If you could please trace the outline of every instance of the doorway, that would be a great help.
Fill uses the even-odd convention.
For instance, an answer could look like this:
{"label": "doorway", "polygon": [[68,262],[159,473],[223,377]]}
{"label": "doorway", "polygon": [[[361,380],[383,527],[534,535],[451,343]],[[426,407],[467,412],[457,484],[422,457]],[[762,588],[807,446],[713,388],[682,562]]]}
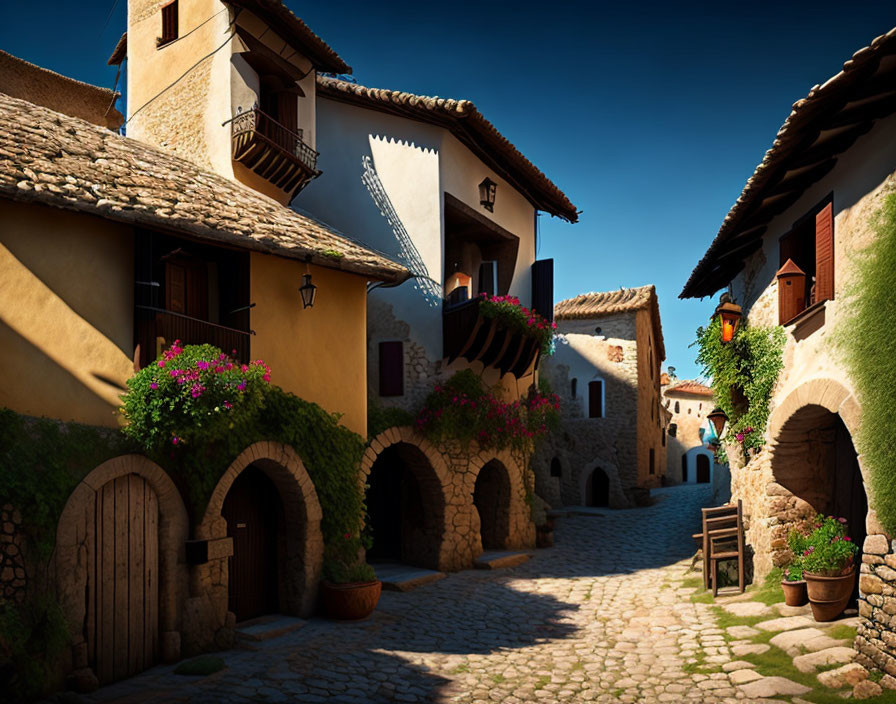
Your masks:
{"label": "doorway", "polygon": [[594,468],[586,483],[586,506],[597,507],[605,507],[609,505],[609,478],[605,472],[599,468]]}

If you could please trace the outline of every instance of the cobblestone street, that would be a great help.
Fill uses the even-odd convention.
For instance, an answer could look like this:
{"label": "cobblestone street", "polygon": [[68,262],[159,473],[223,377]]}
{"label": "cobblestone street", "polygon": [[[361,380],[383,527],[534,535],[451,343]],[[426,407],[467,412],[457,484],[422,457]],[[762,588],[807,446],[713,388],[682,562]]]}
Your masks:
{"label": "cobblestone street", "polygon": [[699,529],[699,507],[710,502],[708,485],[657,490],[657,504],[648,508],[607,512],[602,516],[574,516],[557,520],[555,548],[538,551],[531,561],[511,570],[462,572],[408,593],[384,592],[378,609],[368,621],[346,624],[311,619],[301,630],[261,644],[260,651],[234,650],[222,653],[228,669],[204,678],[173,675],[171,667],[157,667],[139,676],[96,692],[89,701],[191,702],[270,701],[324,702],[653,701],[721,701],[736,694],[727,673],[693,674],[687,664],[702,650],[707,662],[726,663],[730,658],[721,630],[715,627],[709,605],[689,602],[690,589],[680,587],[693,545],[689,535]]}

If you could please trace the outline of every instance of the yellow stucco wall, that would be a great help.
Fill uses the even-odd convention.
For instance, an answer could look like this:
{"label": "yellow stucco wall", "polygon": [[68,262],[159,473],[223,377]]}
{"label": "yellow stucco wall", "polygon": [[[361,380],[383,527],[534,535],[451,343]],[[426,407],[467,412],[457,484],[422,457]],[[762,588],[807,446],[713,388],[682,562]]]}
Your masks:
{"label": "yellow stucco wall", "polygon": [[95,217],[45,207],[0,201],[0,366],[4,373],[4,383],[0,387],[0,404],[21,413],[106,426],[118,425],[119,395],[133,370],[133,240],[130,228]]}
{"label": "yellow stucco wall", "polygon": [[366,281],[362,276],[311,266],[308,270],[318,288],[314,308],[303,309],[298,290],[307,267],[304,263],[263,254],[251,253],[251,301],[257,304],[251,311],[251,327],[256,333],[251,339],[251,355],[253,359],[262,358],[272,369],[272,382],[306,400],[317,403],[328,411],[343,414],[342,424],[366,438],[367,408],[366,336]]}

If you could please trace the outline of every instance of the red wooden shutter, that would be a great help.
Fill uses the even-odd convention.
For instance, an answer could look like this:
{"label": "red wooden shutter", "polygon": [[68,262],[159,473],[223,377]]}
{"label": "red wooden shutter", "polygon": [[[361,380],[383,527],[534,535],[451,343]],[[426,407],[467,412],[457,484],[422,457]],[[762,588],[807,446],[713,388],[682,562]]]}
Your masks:
{"label": "red wooden shutter", "polygon": [[834,299],[834,240],[832,203],[828,203],[816,216],[815,240],[816,264],[815,302]]}
{"label": "red wooden shutter", "polygon": [[380,396],[401,396],[404,392],[404,374],[403,343],[399,341],[379,342],[379,386]]}
{"label": "red wooden shutter", "polygon": [[603,381],[598,380],[589,383],[589,418],[598,418],[603,417]]}

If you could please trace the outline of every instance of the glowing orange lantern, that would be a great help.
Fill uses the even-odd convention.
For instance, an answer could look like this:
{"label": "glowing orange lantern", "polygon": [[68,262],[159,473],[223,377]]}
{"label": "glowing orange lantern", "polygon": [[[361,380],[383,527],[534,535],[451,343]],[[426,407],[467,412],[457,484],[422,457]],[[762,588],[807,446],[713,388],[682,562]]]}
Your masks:
{"label": "glowing orange lantern", "polygon": [[732,340],[737,329],[742,315],[742,307],[725,299],[715,310],[715,314],[721,318],[722,336],[722,342],[727,343]]}

